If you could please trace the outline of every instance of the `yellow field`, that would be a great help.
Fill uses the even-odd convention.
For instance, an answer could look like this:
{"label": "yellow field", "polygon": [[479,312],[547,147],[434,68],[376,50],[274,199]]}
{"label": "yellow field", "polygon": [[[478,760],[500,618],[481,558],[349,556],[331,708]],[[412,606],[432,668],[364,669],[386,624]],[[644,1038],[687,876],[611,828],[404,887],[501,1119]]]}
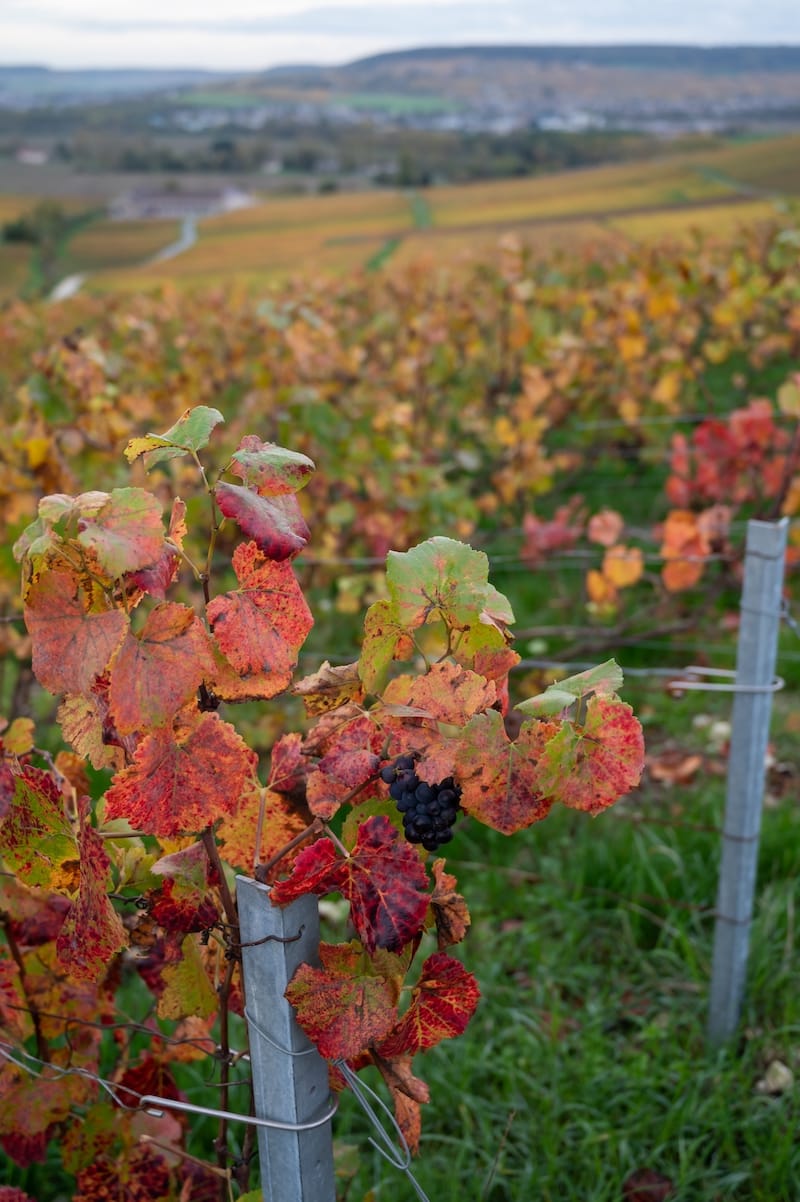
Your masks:
{"label": "yellow field", "polygon": [[741,227],[772,219],[776,216],[775,204],[765,199],[736,204],[722,204],[685,211],[660,212],[652,214],[643,213],[611,219],[607,222],[608,227],[634,240],[648,241],[672,237],[682,239],[691,235],[693,231],[727,236]]}
{"label": "yellow field", "polygon": [[105,221],[90,225],[72,238],[69,244],[69,265],[72,270],[97,271],[105,268],[140,264],[177,239],[179,234],[179,226],[176,221],[165,220],[161,221],[135,221],[115,222]]}
{"label": "yellow field", "polygon": [[[177,222],[97,223],[76,235],[69,247],[69,269],[90,272],[90,289],[145,289],[171,279],[181,286],[208,285],[232,279],[261,283],[301,274],[338,274],[363,268],[386,247],[385,264],[393,267],[421,261],[433,265],[466,262],[492,253],[502,235],[513,231],[536,252],[690,235],[693,229],[727,233],[742,224],[769,219],[776,213],[769,199],[775,192],[800,196],[800,135],[683,151],[654,160],[569,171],[547,177],[430,188],[416,202],[409,193],[378,191],[322,196],[275,197],[245,209],[199,221],[196,246],[163,263],[151,263],[152,255],[177,237]],[[0,198],[0,213],[18,211],[30,205],[30,198]],[[415,205],[419,218],[420,202],[430,213],[430,227],[414,228]]]}

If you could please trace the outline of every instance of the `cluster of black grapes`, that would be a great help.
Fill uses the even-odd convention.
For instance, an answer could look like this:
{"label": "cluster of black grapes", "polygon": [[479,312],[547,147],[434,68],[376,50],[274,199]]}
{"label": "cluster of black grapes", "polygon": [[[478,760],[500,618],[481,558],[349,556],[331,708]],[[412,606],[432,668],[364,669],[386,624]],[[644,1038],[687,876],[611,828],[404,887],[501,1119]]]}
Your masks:
{"label": "cluster of black grapes", "polygon": [[416,773],[414,757],[410,755],[402,755],[395,762],[381,769],[381,777],[389,786],[389,793],[402,814],[405,837],[410,843],[421,844],[427,851],[434,851],[453,838],[453,826],[460,809],[461,791],[451,776],[433,785],[420,780]]}

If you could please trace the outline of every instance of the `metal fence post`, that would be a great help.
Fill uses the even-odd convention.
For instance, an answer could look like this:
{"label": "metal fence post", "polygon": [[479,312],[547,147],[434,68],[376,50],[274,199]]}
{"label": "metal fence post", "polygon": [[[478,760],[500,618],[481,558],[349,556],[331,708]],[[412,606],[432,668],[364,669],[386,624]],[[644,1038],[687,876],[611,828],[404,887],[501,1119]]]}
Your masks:
{"label": "metal fence post", "polygon": [[717,897],[708,1030],[709,1043],[716,1046],[731,1036],[738,1024],[744,990],[755,887],[764,783],[781,603],[788,518],[775,523],[752,520],[748,522],[737,655],[736,692],[734,696],[720,872]]}
{"label": "metal fence post", "polygon": [[[283,992],[300,963],[318,961],[319,921],[316,897],[306,895],[283,909],[270,905],[268,887],[243,876],[237,876],[237,891],[255,1109],[256,1116],[289,1124],[313,1124],[331,1111],[327,1064],[299,1027]],[[335,1186],[330,1116],[326,1122],[302,1131],[259,1127],[258,1134],[262,1189],[264,1202],[335,1202]]]}

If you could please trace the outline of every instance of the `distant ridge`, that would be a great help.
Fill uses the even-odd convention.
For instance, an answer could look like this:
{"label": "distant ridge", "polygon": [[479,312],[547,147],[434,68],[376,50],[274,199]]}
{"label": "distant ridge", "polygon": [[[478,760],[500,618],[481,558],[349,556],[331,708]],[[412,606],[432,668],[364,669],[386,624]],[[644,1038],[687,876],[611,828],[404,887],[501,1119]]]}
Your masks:
{"label": "distant ridge", "polygon": [[524,62],[582,62],[604,67],[637,67],[694,70],[731,74],[749,71],[800,71],[800,45],[774,45],[702,46],[677,44],[671,45],[650,44],[584,45],[492,45],[426,46],[368,56],[347,64],[348,68],[357,69],[399,64],[411,60],[443,60],[467,57]]}

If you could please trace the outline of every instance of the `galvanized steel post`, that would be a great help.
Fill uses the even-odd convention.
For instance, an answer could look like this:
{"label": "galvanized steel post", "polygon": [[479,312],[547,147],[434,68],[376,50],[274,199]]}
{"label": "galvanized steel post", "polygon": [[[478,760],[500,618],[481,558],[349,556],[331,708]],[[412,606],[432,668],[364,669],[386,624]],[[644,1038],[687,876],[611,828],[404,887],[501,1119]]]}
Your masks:
{"label": "galvanized steel post", "polygon": [[720,874],[718,887],[708,1030],[709,1043],[716,1046],[731,1036],[738,1025],[744,991],[755,886],[769,732],[781,605],[788,518],[775,523],[752,520],[748,523],[738,645]]}
{"label": "galvanized steel post", "polygon": [[243,876],[236,877],[253,1085],[256,1117],[288,1124],[311,1125],[305,1130],[258,1128],[262,1191],[265,1202],[336,1202],[331,1128],[329,1088],[327,1064],[301,1030],[283,993],[301,962],[318,962],[319,921],[316,897],[306,895],[284,908],[271,906],[268,887]]}

